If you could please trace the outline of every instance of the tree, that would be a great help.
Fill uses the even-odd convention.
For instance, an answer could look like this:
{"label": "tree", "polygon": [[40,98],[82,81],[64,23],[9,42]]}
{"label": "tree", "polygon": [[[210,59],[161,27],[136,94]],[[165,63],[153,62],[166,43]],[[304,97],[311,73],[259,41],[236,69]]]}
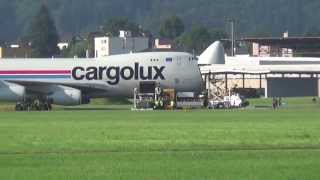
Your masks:
{"label": "tree", "polygon": [[184,26],[183,22],[179,17],[175,16],[171,16],[165,20],[163,24],[161,24],[160,29],[160,36],[163,38],[174,39],[180,36],[184,31]]}
{"label": "tree", "polygon": [[59,53],[59,49],[57,46],[59,38],[55,24],[50,14],[49,10],[45,4],[42,4],[38,13],[34,18],[32,22],[30,30],[30,34],[28,35],[27,40],[31,43],[32,51],[32,55],[33,57],[42,58],[51,57],[58,54]]}
{"label": "tree", "polygon": [[213,28],[215,29],[210,29],[209,31],[211,35],[210,34],[211,38],[212,43],[213,42],[215,41],[224,39],[228,37],[228,34],[224,31],[220,29],[217,29]]}
{"label": "tree", "polygon": [[131,31],[132,35],[135,36],[142,36],[143,32],[143,30],[136,24],[131,22],[126,18],[114,18],[109,21],[104,25],[103,30],[106,33],[112,36],[119,36],[119,32],[120,30]]}
{"label": "tree", "polygon": [[205,27],[201,26],[199,27],[194,27],[191,32],[186,33],[181,36],[181,37],[177,39],[176,43],[179,48],[189,52],[194,52],[198,54],[199,54],[205,50],[209,45],[215,41],[220,40],[227,37],[226,33],[220,30],[216,29],[211,29],[211,30]]}
{"label": "tree", "polygon": [[78,36],[73,36],[71,42],[69,43],[69,47],[61,51],[63,52],[61,53],[63,57],[70,58],[78,57],[79,58],[84,58],[86,57],[86,53],[88,46],[88,40],[83,39]]}
{"label": "tree", "polygon": [[304,35],[305,36],[312,37],[316,37],[320,36],[320,29],[318,27],[312,26],[311,27],[307,27],[305,32]]}
{"label": "tree", "polygon": [[[290,34],[300,35],[306,32],[306,27],[312,25],[320,29],[320,24],[317,23],[320,16],[319,5],[320,7],[320,1],[314,0],[303,1],[301,0],[270,0],[266,1],[248,0],[234,0],[231,7],[230,2],[222,1],[217,5],[216,0],[202,0],[198,1],[190,0],[177,0],[173,1],[165,0],[130,0],[100,0],[92,2],[87,0],[46,0],[52,12],[55,16],[56,24],[61,34],[83,34],[92,31],[107,19],[120,16],[129,17],[130,21],[139,22],[144,28],[152,30],[152,33],[159,33],[161,23],[165,14],[178,14],[181,19],[185,20],[185,30],[190,30],[189,26],[200,24],[207,26],[220,27],[226,27],[226,20],[230,18],[237,18],[237,32],[245,36],[262,31],[269,33],[274,36],[278,36],[285,31],[289,29]],[[28,20],[34,16],[34,12],[37,11],[40,2],[45,0],[0,0],[0,28],[1,26],[0,38],[5,41],[15,41],[17,37],[20,33],[25,34],[28,26]]]}
{"label": "tree", "polygon": [[[14,31],[17,29],[15,19],[16,21],[16,16],[14,4],[15,4],[15,2],[8,0],[0,0],[0,25],[1,29],[0,34],[0,42],[3,41],[3,42],[11,40],[10,39],[10,38],[17,35],[17,32]],[[8,18],[9,17],[11,18]]]}

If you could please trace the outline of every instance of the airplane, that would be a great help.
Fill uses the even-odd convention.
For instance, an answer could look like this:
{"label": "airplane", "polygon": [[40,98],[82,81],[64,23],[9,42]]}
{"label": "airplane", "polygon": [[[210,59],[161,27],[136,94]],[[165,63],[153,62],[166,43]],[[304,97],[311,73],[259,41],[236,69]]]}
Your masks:
{"label": "airplane", "polygon": [[16,110],[24,110],[29,108],[37,100],[40,109],[51,110],[51,104],[67,106],[72,106],[84,104],[88,104],[92,98],[116,97],[132,97],[134,88],[138,88],[140,82],[148,81],[157,83],[162,88],[172,88],[179,92],[201,92],[203,86],[203,82],[196,58],[191,54],[183,52],[143,52],[139,53],[135,53],[109,56],[101,59],[92,58],[80,59],[49,58],[45,59],[0,59],[0,101],[5,101],[16,102]]}

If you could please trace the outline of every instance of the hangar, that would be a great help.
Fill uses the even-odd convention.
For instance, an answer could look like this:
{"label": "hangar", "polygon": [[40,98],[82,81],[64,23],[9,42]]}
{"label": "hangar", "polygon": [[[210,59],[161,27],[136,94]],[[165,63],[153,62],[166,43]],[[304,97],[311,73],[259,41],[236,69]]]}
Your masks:
{"label": "hangar", "polygon": [[[260,96],[269,97],[289,97],[312,96],[320,96],[320,83],[319,79],[320,71],[320,58],[298,57],[263,57],[239,56],[229,57],[220,55],[225,53],[221,43],[216,42],[207,49],[208,56],[204,57],[199,56],[199,64],[202,75],[206,83],[206,86],[209,92],[209,96],[220,96],[232,89],[256,89]],[[212,55],[210,57],[210,50]]]}

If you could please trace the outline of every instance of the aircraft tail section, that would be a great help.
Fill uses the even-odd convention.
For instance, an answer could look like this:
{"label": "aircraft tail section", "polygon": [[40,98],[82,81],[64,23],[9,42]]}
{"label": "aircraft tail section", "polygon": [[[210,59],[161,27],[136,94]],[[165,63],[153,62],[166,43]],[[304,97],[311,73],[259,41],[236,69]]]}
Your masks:
{"label": "aircraft tail section", "polygon": [[218,64],[225,64],[225,53],[224,48],[221,42],[219,41],[217,41],[213,43],[199,56],[198,64],[201,65]]}

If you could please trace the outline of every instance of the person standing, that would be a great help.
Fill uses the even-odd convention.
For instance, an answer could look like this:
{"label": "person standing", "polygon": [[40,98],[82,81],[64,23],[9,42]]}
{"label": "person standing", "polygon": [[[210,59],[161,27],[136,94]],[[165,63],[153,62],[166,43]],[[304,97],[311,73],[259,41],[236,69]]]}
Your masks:
{"label": "person standing", "polygon": [[275,97],[273,97],[272,104],[273,109],[275,110],[277,107],[277,101]]}

